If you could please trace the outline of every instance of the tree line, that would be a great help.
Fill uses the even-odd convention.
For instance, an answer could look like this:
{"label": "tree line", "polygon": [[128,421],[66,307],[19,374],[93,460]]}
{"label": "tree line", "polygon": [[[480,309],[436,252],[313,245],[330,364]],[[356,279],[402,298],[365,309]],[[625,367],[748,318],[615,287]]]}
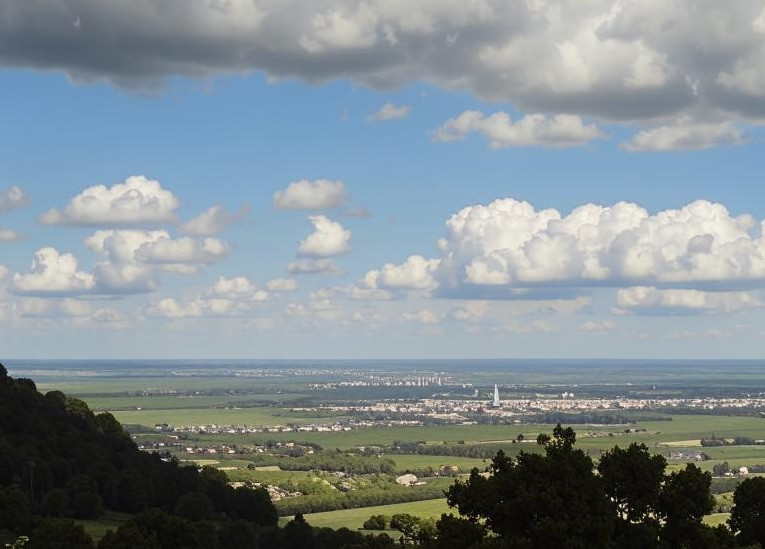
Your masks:
{"label": "tree line", "polygon": [[731,440],[713,435],[707,438],[703,438],[699,441],[702,447],[716,447],[731,446],[754,445],[765,445],[765,440],[759,439],[755,439],[751,437],[737,436]]}
{"label": "tree line", "polygon": [[443,498],[444,494],[443,488],[431,487],[427,486],[403,487],[399,486],[389,489],[374,487],[356,491],[306,495],[298,498],[285,498],[275,502],[276,507],[280,516],[291,516],[297,514],[301,514],[358,508]]}
{"label": "tree line", "polygon": [[702,518],[713,510],[714,500],[710,490],[712,476],[689,463],[684,469],[666,474],[667,461],[662,455],[652,455],[644,444],[632,443],[626,450],[616,446],[602,455],[597,467],[586,453],[574,447],[576,438],[574,430],[557,425],[552,436],[540,435],[537,441],[544,453],[520,452],[514,460],[500,452],[492,461],[488,476],[473,470],[469,479],[455,483],[448,491],[448,503],[459,511],[460,517],[439,520],[432,538],[426,539],[420,544],[435,547],[544,547],[717,548],[745,546],[765,543],[765,477],[746,479],[736,488],[729,528],[722,524],[714,528],[704,524]]}
{"label": "tree line", "polygon": [[377,457],[363,457],[342,452],[338,450],[328,450],[324,451],[292,457],[286,456],[256,454],[247,457],[251,463],[247,468],[253,468],[263,466],[279,466],[281,470],[300,471],[320,470],[334,472],[343,472],[347,474],[358,475],[379,473],[394,474],[396,470],[394,461],[390,459]]}

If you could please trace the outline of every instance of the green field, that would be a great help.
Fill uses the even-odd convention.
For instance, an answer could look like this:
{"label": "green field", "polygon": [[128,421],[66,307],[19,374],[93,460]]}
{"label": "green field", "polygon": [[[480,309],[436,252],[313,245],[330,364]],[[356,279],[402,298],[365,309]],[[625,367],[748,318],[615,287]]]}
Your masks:
{"label": "green field", "polygon": [[727,525],[727,522],[730,517],[730,513],[715,513],[704,517],[704,523],[710,526],[717,526],[721,524]]}
{"label": "green field", "polygon": [[146,410],[191,409],[224,408],[222,407],[240,406],[244,404],[267,403],[272,401],[265,395],[226,395],[214,396],[200,395],[166,396],[113,396],[103,397],[87,396],[83,399],[93,411],[110,411],[133,410],[137,409]]}
{"label": "green field", "polygon": [[[306,442],[316,443],[325,448],[352,449],[359,446],[378,445],[391,445],[395,441],[419,441],[431,444],[456,443],[463,441],[467,444],[508,441],[500,445],[507,454],[514,455],[518,450],[536,451],[539,447],[533,442],[539,433],[552,431],[553,425],[449,425],[424,427],[378,427],[358,429],[346,432],[316,432],[264,433],[244,435],[218,435],[202,434],[193,436],[194,442],[200,444],[235,444],[239,446],[264,443],[271,440]],[[668,455],[670,451],[692,446],[684,443],[715,435],[730,438],[745,436],[756,438],[765,438],[765,418],[747,417],[674,415],[671,421],[638,422],[634,427],[647,429],[640,433],[625,433],[623,426],[573,426],[577,433],[577,446],[589,452],[595,460],[601,452],[616,445],[625,447],[632,442],[644,443],[653,451]],[[696,448],[709,455],[711,459],[697,463],[704,470],[712,470],[715,464],[727,461],[732,468],[765,464],[765,446],[728,446],[720,447]],[[441,465],[457,465],[461,472],[467,472],[473,467],[484,468],[488,462],[481,459],[446,456],[388,454],[384,457],[392,459],[399,471],[429,468],[437,468]],[[205,421],[223,422],[223,417],[235,418],[238,413],[247,414],[250,410],[185,411],[172,412],[186,414],[185,418],[196,417],[190,414],[209,414]],[[267,421],[267,417],[283,419],[287,416],[267,414],[284,414],[283,410],[259,408],[261,421]],[[685,460],[668,460],[668,472],[685,467]],[[521,444],[510,443],[521,433],[528,442]],[[133,422],[127,419],[132,412],[118,413],[119,420]],[[665,443],[684,441],[678,446],[670,446]],[[303,421],[307,418],[296,418]],[[241,459],[247,456],[236,456]]]}
{"label": "green field", "polygon": [[[122,423],[143,425],[148,427],[152,427],[157,424],[168,424],[176,426],[205,425],[213,424],[227,425],[273,426],[280,425],[317,423],[317,419],[303,415],[291,414],[289,408],[267,407],[251,407],[247,408],[191,408],[112,411],[115,418]],[[345,419],[341,416],[330,418],[336,420]]]}
{"label": "green field", "polygon": [[403,455],[389,454],[384,457],[391,459],[395,462],[398,471],[421,469],[432,467],[437,470],[441,465],[448,466],[458,466],[460,473],[468,473],[474,466],[481,470],[489,464],[490,460],[471,458],[448,456],[408,455]]}
{"label": "green field", "polygon": [[225,471],[230,481],[235,482],[247,481],[272,484],[277,485],[291,481],[296,482],[317,476],[306,471],[292,471],[270,470],[253,470],[245,468]]}
{"label": "green field", "polygon": [[[320,513],[306,514],[305,518],[308,523],[315,527],[327,527],[335,529],[342,527],[353,529],[361,529],[364,521],[374,514],[392,515],[398,513],[407,513],[424,518],[438,518],[443,513],[449,513],[450,511],[445,499],[437,499],[415,502],[378,506],[355,509],[347,509]],[[281,524],[287,523],[292,517],[282,517]]]}
{"label": "green field", "polygon": [[[456,443],[463,440],[467,443],[486,441],[507,441],[509,446],[511,440],[519,434],[535,439],[540,432],[551,432],[553,425],[443,425],[424,428],[415,426],[399,427],[374,427],[355,429],[347,432],[273,433],[264,433],[241,435],[235,436],[240,444],[252,444],[263,443],[270,440],[280,441],[313,442],[324,448],[352,449],[361,446],[377,445],[384,446],[392,445],[394,441],[419,441],[438,444],[445,442]],[[225,435],[202,435],[197,438],[201,441],[223,442],[231,438]]]}
{"label": "green field", "polygon": [[276,399],[282,399],[289,395],[301,395],[308,394],[307,383],[299,379],[262,378],[243,376],[232,377],[216,376],[170,376],[160,373],[156,376],[118,376],[114,377],[82,376],[66,376],[61,378],[34,375],[39,391],[59,390],[69,395],[85,399],[89,396],[94,397],[109,395],[118,398],[130,399],[147,397],[129,395],[126,393],[145,391],[196,391],[205,392],[216,391],[227,393],[234,389],[240,392],[250,392],[257,396],[271,396]]}
{"label": "green field", "polygon": [[[314,442],[325,448],[351,449],[360,446],[379,445],[384,446],[391,445],[395,441],[418,441],[435,444],[464,442],[469,443],[506,441],[508,448],[518,447],[510,442],[521,433],[530,442],[519,446],[528,450],[534,447],[533,441],[539,433],[549,433],[554,426],[546,424],[526,424],[521,425],[449,425],[422,427],[375,427],[356,429],[347,432],[275,433],[261,433],[235,436],[240,444],[262,443],[269,440],[284,441]],[[650,447],[658,449],[660,443],[709,437],[713,434],[730,438],[737,436],[765,438],[765,418],[717,416],[674,415],[671,421],[639,422],[632,426],[646,429],[645,433],[624,433],[624,426],[598,426],[572,425],[577,433],[577,445],[584,449],[598,449],[609,448],[615,445],[625,446],[634,441],[643,442]],[[226,435],[199,435],[198,440],[222,443],[231,438]],[[228,410],[210,410],[206,422],[224,423],[219,414]],[[724,449],[733,452],[737,450],[729,447]],[[118,419],[125,417],[119,414]]]}

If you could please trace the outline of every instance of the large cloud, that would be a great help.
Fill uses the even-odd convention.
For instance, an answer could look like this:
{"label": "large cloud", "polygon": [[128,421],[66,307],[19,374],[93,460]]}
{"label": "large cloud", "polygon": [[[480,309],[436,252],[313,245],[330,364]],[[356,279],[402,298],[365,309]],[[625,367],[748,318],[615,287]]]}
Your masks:
{"label": "large cloud", "polygon": [[164,189],[158,181],[150,180],[143,176],[131,176],[123,183],[119,183],[109,187],[98,185],[86,188],[78,195],[72,198],[63,210],[51,209],[40,217],[41,222],[48,224],[113,227],[132,225],[156,224],[174,221],[178,201],[172,192]]}
{"label": "large cloud", "polygon": [[757,118],[765,115],[765,29],[762,0],[740,0],[723,3],[713,0],[594,0],[583,2],[548,0],[509,2],[498,0],[426,0],[414,3],[401,0],[319,0],[308,3],[296,0],[167,1],[143,0],[52,0],[45,2],[6,0],[0,13],[0,63],[9,66],[64,71],[77,80],[106,79],[125,87],[154,86],[168,75],[201,76],[261,69],[275,78],[295,76],[312,81],[344,77],[383,89],[422,79],[444,87],[468,90],[486,98],[510,101],[524,111],[584,114],[617,119],[643,119],[684,112],[696,107],[710,112],[722,109]]}
{"label": "large cloud", "polygon": [[139,262],[136,257],[137,250],[146,244],[170,237],[165,230],[151,231],[127,230],[101,230],[86,238],[85,245],[92,251],[107,259],[95,264],[94,272],[99,290],[105,293],[137,293],[155,291],[159,285],[155,270],[149,265]]}
{"label": "large cloud", "polygon": [[632,281],[648,282],[666,285],[759,280],[765,279],[765,242],[762,238],[762,224],[749,215],[733,217],[723,205],[700,200],[689,204],[678,210],[665,210],[652,215],[636,204],[620,203],[607,207],[591,204],[582,205],[565,216],[553,209],[537,211],[529,203],[504,198],[488,204],[466,207],[447,221],[448,236],[440,243],[446,258],[441,267],[458,283],[528,287],[539,285],[619,285]]}
{"label": "large cloud", "polygon": [[314,231],[301,241],[298,247],[298,253],[303,256],[314,257],[330,257],[348,252],[350,248],[351,231],[343,227],[340,223],[333,221],[322,215],[308,216],[309,222],[313,225]]}
{"label": "large cloud", "polygon": [[85,244],[93,251],[108,258],[112,263],[119,264],[142,263],[149,265],[171,266],[166,270],[177,271],[173,266],[184,265],[194,266],[211,264],[226,256],[230,251],[227,243],[215,238],[206,238],[200,239],[188,237],[173,238],[164,230],[149,231],[133,230],[99,230],[85,240]]}
{"label": "large cloud", "polygon": [[96,263],[94,270],[98,293],[112,294],[149,292],[157,289],[159,285],[157,274],[161,271],[183,274],[192,274],[201,267],[215,262],[228,255],[229,247],[223,242],[215,238],[197,239],[189,237],[174,239],[164,230],[147,231],[137,230],[99,230],[85,240],[86,247],[107,260]]}
{"label": "large cloud", "polygon": [[133,230],[99,230],[84,240],[86,247],[104,259],[94,264],[92,273],[79,271],[77,259],[70,253],[61,253],[51,246],[37,251],[30,270],[26,273],[15,273],[9,291],[20,295],[41,296],[111,295],[115,296],[151,292],[159,288],[159,271],[183,274],[190,274],[225,257],[229,250],[228,245],[215,238],[197,239],[186,237],[174,239],[164,230],[151,231]]}
{"label": "large cloud", "polygon": [[446,222],[447,234],[438,244],[443,256],[433,259],[413,256],[400,265],[388,264],[367,273],[361,286],[372,289],[437,290],[441,295],[525,299],[550,299],[580,288],[644,286],[725,290],[765,284],[765,224],[748,215],[733,216],[723,205],[700,200],[676,210],[670,209],[651,214],[636,204],[622,202],[609,207],[586,203],[565,215],[554,209],[537,210],[529,203],[506,198],[483,205],[468,206],[455,214]]}

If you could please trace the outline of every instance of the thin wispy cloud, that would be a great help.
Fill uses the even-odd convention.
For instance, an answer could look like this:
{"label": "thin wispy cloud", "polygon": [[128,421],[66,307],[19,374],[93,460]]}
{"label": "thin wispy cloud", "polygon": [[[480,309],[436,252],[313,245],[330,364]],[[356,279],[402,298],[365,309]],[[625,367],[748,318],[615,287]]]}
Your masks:
{"label": "thin wispy cloud", "polygon": [[412,107],[407,105],[402,105],[398,106],[392,103],[385,103],[378,111],[370,115],[366,119],[367,122],[385,122],[398,119],[402,119],[408,117],[412,110]]}

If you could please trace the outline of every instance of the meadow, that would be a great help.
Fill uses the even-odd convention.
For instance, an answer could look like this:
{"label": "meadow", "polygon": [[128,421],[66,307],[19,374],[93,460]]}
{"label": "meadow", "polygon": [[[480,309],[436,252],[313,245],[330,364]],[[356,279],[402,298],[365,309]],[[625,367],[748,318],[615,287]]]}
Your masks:
{"label": "meadow", "polygon": [[[362,529],[363,522],[367,520],[371,515],[378,514],[391,515],[399,513],[406,513],[425,518],[439,518],[442,513],[452,512],[448,506],[445,498],[398,504],[377,506],[354,509],[346,509],[305,515],[306,520],[314,527],[327,527],[335,529],[343,527],[351,529]],[[289,521],[291,517],[282,517],[279,522],[283,524]],[[397,534],[399,532],[388,531],[389,535]]]}

